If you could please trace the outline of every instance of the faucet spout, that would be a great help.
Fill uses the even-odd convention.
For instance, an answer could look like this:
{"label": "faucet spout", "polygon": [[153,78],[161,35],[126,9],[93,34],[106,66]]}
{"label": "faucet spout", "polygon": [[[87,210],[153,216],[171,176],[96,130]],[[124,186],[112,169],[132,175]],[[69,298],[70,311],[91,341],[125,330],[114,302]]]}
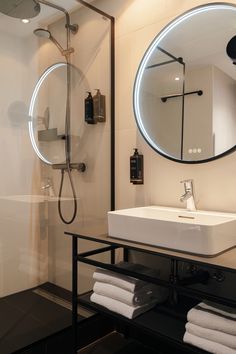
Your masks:
{"label": "faucet spout", "polygon": [[180,197],[180,201],[182,202],[186,201],[186,206],[188,211],[196,211],[195,200],[194,201],[193,184],[193,180],[184,180],[180,182],[185,184],[184,185],[185,193]]}

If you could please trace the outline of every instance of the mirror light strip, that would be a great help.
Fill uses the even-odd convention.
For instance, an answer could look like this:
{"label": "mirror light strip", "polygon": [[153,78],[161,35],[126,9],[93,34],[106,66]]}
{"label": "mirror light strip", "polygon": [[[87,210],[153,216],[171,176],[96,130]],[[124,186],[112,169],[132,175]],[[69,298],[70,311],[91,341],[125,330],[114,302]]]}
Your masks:
{"label": "mirror light strip", "polygon": [[166,156],[166,152],[156,145],[156,144],[149,136],[143,124],[140,108],[139,102],[141,81],[146,65],[156,48],[160,43],[162,39],[164,39],[166,35],[178,25],[189,18],[200,13],[215,10],[230,10],[236,11],[236,7],[232,5],[228,4],[218,3],[213,4],[203,5],[191,10],[174,20],[161,31],[151,44],[144,56],[142,60],[137,73],[135,82],[134,87],[134,111],[137,123],[140,130],[142,134],[147,141],[155,150],[159,151]]}
{"label": "mirror light strip", "polygon": [[28,126],[29,130],[29,134],[32,146],[35,152],[39,158],[40,160],[49,165],[52,165],[53,163],[46,159],[40,152],[38,147],[34,136],[33,125],[33,121],[34,117],[33,116],[35,105],[35,104],[39,90],[43,83],[51,72],[63,66],[67,66],[67,63],[63,62],[59,63],[54,64],[46,69],[37,82],[32,95],[29,108],[29,114],[28,112],[29,118]]}

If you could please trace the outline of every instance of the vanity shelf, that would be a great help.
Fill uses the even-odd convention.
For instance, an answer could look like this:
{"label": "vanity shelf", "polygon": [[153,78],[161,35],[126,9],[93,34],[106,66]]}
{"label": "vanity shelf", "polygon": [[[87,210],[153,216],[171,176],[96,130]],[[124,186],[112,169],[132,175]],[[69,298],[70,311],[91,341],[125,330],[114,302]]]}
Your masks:
{"label": "vanity shelf", "polygon": [[[78,343],[79,339],[76,332],[77,322],[77,306],[80,304],[89,309],[103,314],[123,324],[128,327],[136,329],[154,337],[157,341],[164,342],[181,351],[181,353],[187,353],[206,354],[207,352],[186,344],[182,341],[185,330],[186,318],[187,311],[203,299],[206,299],[231,306],[236,307],[236,294],[230,297],[218,296],[201,289],[194,287],[194,282],[201,282],[206,287],[205,279],[191,277],[180,279],[178,275],[178,266],[179,262],[186,262],[198,267],[210,269],[214,274],[221,272],[231,276],[236,276],[236,248],[212,258],[207,258],[159,248],[112,238],[107,235],[96,236],[84,235],[69,232],[65,232],[66,235],[72,236],[73,250],[73,299],[72,310],[74,334],[74,353],[77,353]],[[146,281],[169,288],[174,297],[177,293],[180,300],[179,305],[166,306],[160,305],[132,320],[126,318],[90,301],[91,292],[84,294],[78,296],[78,261],[96,267],[100,267],[114,271],[118,273],[128,275]],[[130,251],[137,251],[147,255],[154,255],[165,259],[170,262],[171,273],[168,280],[164,279],[151,277],[141,273],[137,273],[123,268],[119,268],[115,265],[116,253],[117,250],[123,250],[123,260],[128,262]],[[91,251],[78,253],[78,240],[80,239],[91,241],[101,245]],[[110,259],[109,263],[100,262],[89,257],[109,252]]]}
{"label": "vanity shelf", "polygon": [[185,326],[186,320],[179,318],[174,315],[168,314],[165,311],[164,307],[160,306],[156,306],[154,309],[150,310],[134,319],[130,320],[105,308],[90,301],[91,292],[78,297],[78,303],[93,311],[100,313],[118,321],[135,329],[138,329],[146,333],[147,335],[154,336],[156,340],[166,343],[177,349],[181,350],[182,348],[184,354],[186,352],[198,354],[206,354],[207,352],[199,349],[195,347],[190,346],[186,344],[182,341],[185,331]]}

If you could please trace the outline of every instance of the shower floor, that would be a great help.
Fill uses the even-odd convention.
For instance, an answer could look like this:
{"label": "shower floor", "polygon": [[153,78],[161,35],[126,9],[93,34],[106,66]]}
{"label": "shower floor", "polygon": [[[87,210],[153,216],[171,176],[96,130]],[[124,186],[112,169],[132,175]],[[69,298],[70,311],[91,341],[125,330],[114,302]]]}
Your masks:
{"label": "shower floor", "polygon": [[[0,354],[9,354],[26,347],[33,343],[37,342],[44,338],[52,335],[62,330],[71,326],[71,312],[68,305],[69,303],[69,299],[64,299],[56,296],[56,302],[49,296],[48,290],[57,288],[54,286],[49,284],[45,284],[36,289],[32,289],[4,297],[0,299]],[[58,288],[63,295],[70,294],[66,290]],[[83,320],[83,316],[79,316]]]}

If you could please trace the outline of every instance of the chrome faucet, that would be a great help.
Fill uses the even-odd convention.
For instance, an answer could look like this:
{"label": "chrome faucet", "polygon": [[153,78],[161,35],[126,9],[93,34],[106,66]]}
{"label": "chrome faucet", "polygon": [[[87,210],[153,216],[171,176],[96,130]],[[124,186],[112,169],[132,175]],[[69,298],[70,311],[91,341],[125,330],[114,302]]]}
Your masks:
{"label": "chrome faucet", "polygon": [[185,193],[180,197],[180,201],[182,202],[187,201],[187,210],[191,211],[195,211],[196,210],[194,198],[193,185],[193,180],[191,179],[187,179],[189,180],[184,180],[179,183],[184,183],[184,187]]}

